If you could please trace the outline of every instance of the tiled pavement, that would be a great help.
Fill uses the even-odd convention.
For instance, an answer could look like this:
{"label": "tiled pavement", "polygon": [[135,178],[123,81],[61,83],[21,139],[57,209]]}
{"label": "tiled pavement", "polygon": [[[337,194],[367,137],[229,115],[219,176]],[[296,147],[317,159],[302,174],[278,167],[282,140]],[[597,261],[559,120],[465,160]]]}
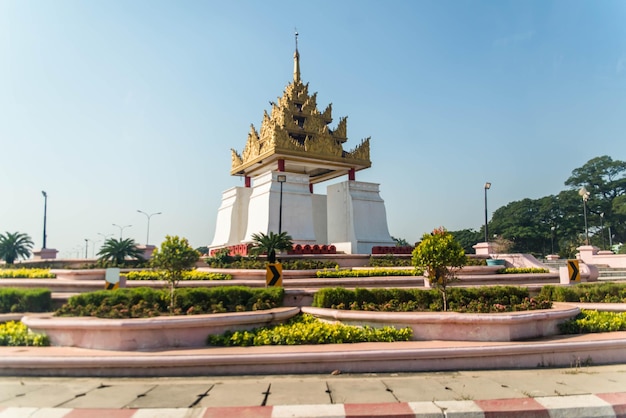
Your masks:
{"label": "tiled pavement", "polygon": [[421,418],[472,417],[626,417],[626,365],[612,365],[553,369],[499,370],[397,374],[254,376],[151,378],[78,378],[0,377],[0,418],[15,417],[67,418],[106,417],[148,418],[271,417],[417,417]]}

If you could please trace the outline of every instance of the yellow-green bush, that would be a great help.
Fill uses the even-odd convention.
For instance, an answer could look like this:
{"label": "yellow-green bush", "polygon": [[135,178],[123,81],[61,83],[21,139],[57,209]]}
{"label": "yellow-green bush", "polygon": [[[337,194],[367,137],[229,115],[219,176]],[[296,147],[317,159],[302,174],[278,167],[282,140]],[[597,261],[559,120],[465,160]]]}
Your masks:
{"label": "yellow-green bush", "polygon": [[334,278],[357,277],[369,277],[392,276],[413,276],[420,273],[414,270],[390,269],[376,268],[378,269],[341,270],[337,269],[319,270],[315,273],[318,278]]}
{"label": "yellow-green bush", "polygon": [[49,338],[45,335],[31,332],[22,322],[11,321],[6,323],[0,323],[0,346],[49,346]]}
{"label": "yellow-green bush", "polygon": [[352,326],[335,323],[331,324],[323,322],[306,313],[293,318],[285,324],[278,325],[271,327],[264,327],[248,331],[227,332],[220,335],[210,335],[207,341],[209,345],[218,346],[246,346],[279,345],[327,344],[366,342],[382,342],[409,341],[412,335],[411,328],[396,329],[390,326],[379,328]]}
{"label": "yellow-green bush", "polygon": [[0,269],[0,278],[56,278],[56,274],[51,273],[49,269],[25,268],[21,268],[17,269]]}
{"label": "yellow-green bush", "polygon": [[626,312],[603,312],[587,310],[582,310],[580,314],[574,318],[559,325],[559,329],[566,334],[577,334],[592,333],[609,332],[622,331],[626,330]]}
{"label": "yellow-green bush", "polygon": [[[233,278],[230,274],[203,272],[195,270],[184,272],[183,271],[182,280],[230,280]],[[132,271],[124,274],[128,280],[165,280],[164,273],[163,271],[155,270],[145,270],[141,271]]]}

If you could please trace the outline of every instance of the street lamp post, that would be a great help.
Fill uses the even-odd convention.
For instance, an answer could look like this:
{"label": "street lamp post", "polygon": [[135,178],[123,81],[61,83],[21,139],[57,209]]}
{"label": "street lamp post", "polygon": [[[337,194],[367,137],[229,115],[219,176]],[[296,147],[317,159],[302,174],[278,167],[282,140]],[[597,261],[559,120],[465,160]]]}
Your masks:
{"label": "street lamp post", "polygon": [[128,225],[122,226],[115,224],[111,224],[114,226],[120,229],[120,240],[122,240],[123,235],[123,231],[125,228],[132,227],[132,225]]}
{"label": "street lamp post", "polygon": [[286,182],[286,175],[277,175],[277,180],[280,184],[280,188],[279,209],[279,218],[278,233],[281,234],[282,230],[282,211],[283,189],[283,183]]}
{"label": "street lamp post", "polygon": [[149,240],[150,222],[150,218],[155,215],[159,215],[163,213],[162,212],[158,212],[150,214],[147,213],[140,210],[137,210],[137,212],[144,214],[147,218],[147,231],[146,246],[150,245],[149,244]]}
{"label": "street lamp post", "polygon": [[588,222],[587,224],[587,211],[586,204],[588,200],[590,195],[590,194],[589,190],[588,192],[585,187],[582,187],[579,191],[579,195],[582,197],[583,203],[584,218],[585,228],[585,237],[586,237],[585,241],[586,245],[589,245]]}
{"label": "street lamp post", "polygon": [[43,244],[42,249],[46,249],[46,245],[47,235],[46,231],[47,215],[47,193],[44,191],[42,191],[42,195],[44,196],[44,207],[43,228]]}
{"label": "street lamp post", "polygon": [[485,242],[488,242],[488,224],[487,195],[487,190],[489,190],[491,186],[491,182],[486,182],[484,186],[484,201],[485,217],[484,221],[485,229]]}
{"label": "street lamp post", "polygon": [[554,254],[554,236],[556,227],[554,226],[552,226],[551,229],[551,254]]}
{"label": "street lamp post", "polygon": [[91,241],[87,238],[84,239],[85,243],[85,259],[89,258],[88,257],[88,242]]}
{"label": "street lamp post", "polygon": [[603,224],[604,212],[602,212],[601,214],[600,212],[601,225],[602,243],[602,250],[606,249],[605,248],[605,239],[604,228]]}

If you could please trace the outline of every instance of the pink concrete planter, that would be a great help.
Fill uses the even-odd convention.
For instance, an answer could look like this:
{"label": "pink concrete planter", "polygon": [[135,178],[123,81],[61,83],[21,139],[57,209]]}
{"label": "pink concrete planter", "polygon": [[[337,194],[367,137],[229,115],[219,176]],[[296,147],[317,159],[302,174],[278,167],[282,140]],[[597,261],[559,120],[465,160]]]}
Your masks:
{"label": "pink concrete planter", "polygon": [[221,334],[227,330],[248,330],[254,328],[283,322],[299,313],[300,309],[296,307],[278,308],[260,311],[184,316],[164,316],[151,318],[129,319],[106,319],[90,317],[54,317],[50,315],[26,315],[20,320],[33,331],[44,333],[49,337],[52,345],[110,350],[134,351],[181,347],[205,347],[208,334]]}
{"label": "pink concrete planter", "polygon": [[451,312],[387,312],[353,311],[306,307],[302,307],[302,312],[310,314],[322,320],[354,325],[369,325],[375,327],[389,326],[402,327],[411,327],[413,331],[413,340],[486,341],[516,341],[556,335],[559,335],[558,324],[576,316],[581,311],[578,307],[562,303],[555,303],[553,309],[545,310],[487,314],[470,314]]}

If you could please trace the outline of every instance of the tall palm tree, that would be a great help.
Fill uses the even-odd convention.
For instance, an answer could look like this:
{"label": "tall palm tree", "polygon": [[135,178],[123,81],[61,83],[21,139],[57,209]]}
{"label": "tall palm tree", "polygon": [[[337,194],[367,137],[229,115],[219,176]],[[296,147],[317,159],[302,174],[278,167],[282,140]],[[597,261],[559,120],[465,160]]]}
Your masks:
{"label": "tall palm tree", "polygon": [[268,261],[272,263],[275,262],[275,255],[276,251],[289,250],[293,247],[292,237],[285,232],[277,234],[271,231],[267,235],[263,233],[258,233],[252,234],[253,246],[251,250],[252,254],[258,254],[267,253],[268,257]]}
{"label": "tall palm tree", "polygon": [[101,261],[107,261],[111,262],[115,265],[123,265],[126,259],[143,259],[143,251],[137,248],[137,245],[134,240],[129,238],[125,239],[108,238],[104,243],[97,254]]}
{"label": "tall palm tree", "polygon": [[31,250],[34,244],[31,238],[26,234],[17,232],[13,233],[6,232],[5,234],[0,234],[0,259],[5,260],[7,264],[12,264],[20,257],[27,259],[31,254]]}

